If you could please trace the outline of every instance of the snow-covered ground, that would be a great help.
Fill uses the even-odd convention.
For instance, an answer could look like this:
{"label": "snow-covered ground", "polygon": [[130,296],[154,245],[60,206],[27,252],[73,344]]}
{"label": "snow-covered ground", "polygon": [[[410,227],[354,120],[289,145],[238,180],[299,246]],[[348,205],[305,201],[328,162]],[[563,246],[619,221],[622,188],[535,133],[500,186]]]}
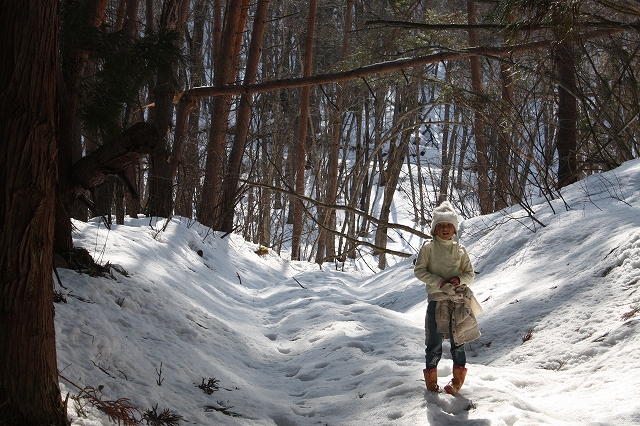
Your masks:
{"label": "snow-covered ground", "polygon": [[[66,302],[56,304],[56,336],[63,394],[78,395],[78,387],[94,387],[105,401],[126,398],[142,412],[153,407],[183,416],[183,424],[218,425],[626,425],[640,423],[640,163],[634,160],[609,173],[595,175],[564,190],[562,199],[531,205],[538,224],[520,206],[462,222],[461,241],[470,253],[477,275],[472,287],[485,312],[478,318],[483,336],[468,346],[468,377],[458,397],[426,392],[422,372],[424,361],[424,315],[427,301],[424,287],[413,275],[412,259],[397,261],[383,271],[373,271],[376,259],[362,258],[338,271],[331,265],[293,262],[270,253],[262,258],[253,252],[257,247],[232,234],[221,240],[197,223],[184,219],[129,219],[124,226],[113,225],[110,231],[98,222],[75,222],[74,243],[87,249],[99,262],[119,265],[124,271],[111,270],[114,278],[91,277],[68,270],[59,270]],[[69,413],[75,425],[108,425],[107,416],[82,400],[69,399]],[[452,371],[447,343],[439,368],[440,384],[445,385]],[[395,243],[411,251],[422,243],[413,239]]]}

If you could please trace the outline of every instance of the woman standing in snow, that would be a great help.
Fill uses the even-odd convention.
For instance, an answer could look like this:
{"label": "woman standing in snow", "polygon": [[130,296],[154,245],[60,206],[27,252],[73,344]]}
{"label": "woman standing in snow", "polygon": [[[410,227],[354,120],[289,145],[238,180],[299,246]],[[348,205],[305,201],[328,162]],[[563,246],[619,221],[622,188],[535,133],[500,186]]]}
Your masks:
{"label": "woman standing in snow", "polygon": [[475,316],[480,313],[481,309],[468,286],[474,280],[474,271],[466,249],[457,242],[458,218],[451,204],[446,201],[433,210],[431,230],[432,240],[424,244],[419,253],[415,264],[414,273],[416,277],[425,283],[428,296],[428,305],[425,320],[426,349],[425,353],[426,367],[423,371],[428,391],[436,392],[440,391],[437,381],[437,366],[443,351],[442,347],[443,339],[449,337],[451,345],[451,354],[453,361],[453,378],[443,390],[452,395],[457,394],[464,382],[467,373],[464,343],[474,340],[480,336]]}

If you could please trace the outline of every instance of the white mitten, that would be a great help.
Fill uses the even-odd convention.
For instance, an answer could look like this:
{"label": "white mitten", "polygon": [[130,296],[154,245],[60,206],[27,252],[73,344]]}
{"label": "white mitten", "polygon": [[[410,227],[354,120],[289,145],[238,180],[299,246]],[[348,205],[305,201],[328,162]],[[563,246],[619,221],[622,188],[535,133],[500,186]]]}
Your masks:
{"label": "white mitten", "polygon": [[455,290],[452,284],[450,283],[446,283],[439,289],[445,293],[452,296],[456,294]]}

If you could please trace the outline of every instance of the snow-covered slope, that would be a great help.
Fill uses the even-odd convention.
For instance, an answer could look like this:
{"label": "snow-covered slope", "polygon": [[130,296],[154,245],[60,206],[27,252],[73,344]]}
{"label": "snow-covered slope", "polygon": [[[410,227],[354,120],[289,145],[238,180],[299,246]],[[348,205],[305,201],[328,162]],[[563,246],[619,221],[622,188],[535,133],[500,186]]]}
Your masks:
{"label": "snow-covered slope", "polygon": [[[632,161],[612,172],[593,176],[564,190],[562,199],[530,206],[538,222],[531,220],[520,207],[464,221],[461,235],[478,273],[473,288],[485,311],[479,318],[483,337],[468,345],[468,377],[459,397],[426,393],[423,379],[425,290],[413,274],[412,259],[402,260],[385,270],[372,273],[372,258],[345,265],[344,272],[327,265],[290,261],[271,253],[261,258],[253,252],[257,247],[232,234],[222,239],[188,219],[132,219],[108,231],[96,221],[75,224],[74,245],[84,247],[101,263],[118,264],[126,273],[112,269],[113,278],[93,277],[59,269],[66,302],[56,304],[58,361],[63,391],[77,396],[77,386],[99,388],[103,400],[127,399],[142,412],[157,405],[157,412],[167,409],[185,418],[180,424],[221,425],[518,425],[569,424],[614,425],[640,424],[639,382],[640,320],[640,161]],[[107,416],[83,401],[68,401],[74,425],[108,425]],[[447,347],[438,371],[444,385],[452,371]]]}

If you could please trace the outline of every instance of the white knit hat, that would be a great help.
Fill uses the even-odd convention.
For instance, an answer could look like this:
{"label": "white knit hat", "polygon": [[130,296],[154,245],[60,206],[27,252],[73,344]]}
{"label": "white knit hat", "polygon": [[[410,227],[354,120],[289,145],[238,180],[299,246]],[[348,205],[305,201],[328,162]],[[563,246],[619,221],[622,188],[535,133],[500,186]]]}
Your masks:
{"label": "white knit hat", "polygon": [[458,217],[452,206],[450,202],[444,201],[437,207],[433,211],[432,218],[431,231],[431,235],[435,235],[435,228],[438,223],[449,223],[453,224],[456,234],[458,231]]}

